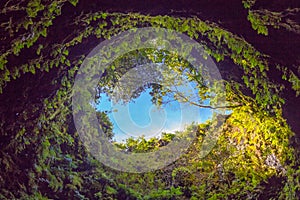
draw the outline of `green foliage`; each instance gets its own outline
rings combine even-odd
[[[263,184],[270,178],[274,176],[283,177],[290,177],[284,190],[279,193],[273,193],[274,198],[284,195],[289,195],[295,197],[297,189],[297,183],[293,181],[296,174],[295,170],[290,170],[289,162],[294,159],[294,152],[289,145],[289,139],[293,134],[288,127],[285,121],[281,116],[280,110],[276,111],[276,117],[268,115],[262,111],[256,110],[258,104],[252,103],[244,106],[235,108],[232,113],[223,125],[221,129],[222,133],[216,145],[208,156],[204,158],[199,158],[199,152],[203,144],[203,139],[209,129],[214,125],[209,121],[206,123],[197,125],[198,138],[194,142],[186,154],[170,166],[158,171],[140,175],[134,174],[120,173],[117,179],[143,195],[147,199],[182,199],[190,197],[192,199],[243,199],[247,197],[255,198],[259,198],[264,188]],[[145,147],[146,140],[136,139],[138,140],[130,139],[123,145],[123,148],[130,147],[132,152],[141,152],[141,148],[147,150]],[[176,195],[169,190],[157,189],[153,192],[151,188],[156,188],[157,181],[155,185],[148,185],[154,181],[148,178],[152,174],[165,184],[161,188],[176,188]],[[193,125],[185,130],[182,134],[186,134],[190,131],[194,130]],[[294,188],[294,190],[286,190],[290,187]],[[274,159],[272,165],[271,158]]]
[[[0,58],[0,70],[6,70],[10,71],[9,76],[14,77],[21,74],[19,72],[21,67],[19,66],[10,67],[9,70],[6,65],[7,61],[7,57],[12,54],[18,56],[24,47],[30,48],[37,42],[40,36],[47,37],[47,31],[48,27],[52,25],[52,21],[61,14],[60,11],[63,4],[65,0],[58,0],[52,1],[48,4],[44,4],[39,0],[32,0],[28,2],[26,9],[27,14],[28,15],[21,19],[18,19],[18,22],[15,18],[16,23],[13,23],[11,17],[9,22],[5,22],[10,24],[11,28],[10,36],[12,40],[10,48],[4,50]],[[11,79],[4,79],[0,72],[1,81],[0,79],[0,91],[2,91],[3,87]],[[39,21],[36,21],[37,15],[43,11],[43,16],[39,18]],[[43,56],[42,54],[38,59],[31,61],[35,65],[36,60],[42,60]],[[21,34],[16,35],[19,32],[24,32]],[[23,71],[24,74],[28,71]],[[39,51],[36,53],[39,55]],[[22,30],[23,27],[25,31]]]
[[[249,9],[255,4],[256,0],[242,0],[243,5],[244,7]]]
[[[280,106],[284,102],[278,94],[282,86],[270,82],[266,73],[270,67],[266,57],[243,39],[212,23],[202,21],[196,17],[147,16],[136,13],[115,13],[105,12],[83,13],[72,21],[78,29],[58,44],[48,44],[46,39],[54,19],[61,14],[61,8],[66,0],[57,0],[49,2],[33,0],[25,4],[27,16],[21,19],[10,18],[7,22],[3,22],[8,31],[11,43],[0,56],[0,93],[11,80],[16,79],[29,72],[36,76],[38,71],[45,72],[44,76],[55,67],[59,68],[53,84],[57,89],[40,103],[31,102],[23,105],[22,112],[18,113],[16,121],[6,123],[6,116],[0,118],[1,131],[0,150],[0,199],[7,199],[135,199],[235,199],[256,198],[261,195],[265,183],[271,177],[281,177],[284,187],[279,194],[274,193],[274,199],[296,199],[297,191],[299,194],[299,177],[300,171],[296,164],[294,150],[288,145],[292,133],[282,116]],[[146,26],[169,28],[186,34],[195,39],[206,37],[204,58],[210,55],[218,62],[229,57],[244,70],[243,79],[245,86],[251,89],[255,98],[242,95],[242,86],[235,83],[226,83],[226,97],[232,105],[238,105],[220,129],[222,133],[217,145],[206,158],[198,158],[203,140],[213,122],[190,126],[184,131],[177,134],[183,137],[192,131],[197,130],[197,137],[186,154],[164,169],[142,174],[134,174],[113,171],[102,165],[88,154],[72,124],[71,101],[71,90],[75,75],[84,58],[84,54],[71,59],[70,53],[74,47],[94,36],[105,39],[131,28]],[[175,139],[174,134],[163,133],[160,139],[154,138],[147,140],[143,137],[136,139],[129,138],[125,143],[113,143],[122,150],[137,153],[154,151]],[[205,100],[207,89],[201,79],[179,55],[169,54],[165,58],[165,62],[176,72],[180,74],[186,69],[190,70],[189,78],[197,82],[201,91],[199,96]],[[281,22],[275,13],[249,11],[248,19],[258,33],[268,35],[268,26]],[[123,72],[118,66],[121,62],[133,63],[129,55],[124,55],[123,60],[117,60],[108,70],[103,85],[116,81]],[[277,66],[283,73],[282,79],[289,81],[298,96],[300,90],[299,77],[284,66]],[[24,53],[26,47],[37,53],[28,62],[13,66],[11,61]],[[146,62],[150,60],[159,62],[163,59],[162,55],[165,51],[147,50],[149,54],[143,55]],[[99,113],[100,124],[111,139],[112,127],[105,113]],[[157,103],[168,92],[155,87]],[[255,1],[243,1],[245,8],[251,8]],[[77,0],[70,0],[75,7]],[[158,57],[150,57],[154,54]]]
[[[144,199],[155,200],[163,200],[176,199],[180,199],[180,196],[183,194],[180,188],[176,188],[172,187],[171,188],[167,190],[159,189],[156,191],[154,191],[148,195],[144,197]]]
[[[73,46],[81,43],[82,39],[94,34],[98,37],[108,38],[120,31],[129,29],[137,25],[135,20],[139,19],[139,24],[149,23],[153,26],[168,27],[179,31],[188,32],[187,34],[191,37],[197,38],[199,34],[208,38],[219,49],[223,49],[218,53],[207,48],[207,53],[215,57],[218,61],[222,60],[225,56],[230,56],[234,62],[244,67],[247,76],[255,76],[255,81],[251,79],[249,86],[255,95],[257,93],[257,101],[260,101],[263,106],[275,104],[278,102],[277,91],[276,86],[272,86],[272,84],[267,81],[264,71],[268,69],[267,64],[262,55],[255,50],[252,46],[248,44],[242,39],[218,27],[214,24],[209,24],[196,18],[177,18],[165,16],[161,16],[153,17],[130,13],[131,14],[109,13],[103,13],[100,12],[81,16],[81,19],[76,19],[75,23],[79,23],[79,20],[84,22],[89,25],[97,21],[99,26],[89,26],[77,36],[65,43],[61,48]],[[60,60],[61,63],[69,67],[70,63],[64,56],[60,56],[56,53],[52,53],[55,57],[54,59]],[[111,28],[107,29],[107,18],[109,18],[115,26],[122,27],[121,30],[118,28]],[[189,24],[189,30],[181,30],[181,24]],[[49,71],[49,65],[47,64],[41,70]],[[262,87],[264,88],[257,87],[258,84],[265,85],[271,87]],[[4,79],[3,84],[10,79]],[[259,71],[252,69],[259,67]],[[274,99],[267,98],[271,95]],[[16,48],[16,52],[21,48]],[[58,66],[58,62],[54,65]],[[55,48],[53,52],[57,51]],[[53,66],[51,63],[50,68]],[[251,71],[251,74],[247,73]]]
[[[43,10],[45,8],[43,4],[41,4],[41,0],[34,0],[30,1],[27,5],[27,7],[26,11],[29,17],[34,18],[36,17],[38,12]]]
[[[253,29],[257,31],[258,34],[268,35],[268,27],[270,28],[271,27],[276,29],[283,28],[289,31],[299,34],[300,32],[300,27],[298,23],[292,19],[292,16],[296,14],[295,13],[299,12],[300,8],[288,8],[281,12],[271,11],[267,9],[261,9],[255,10],[251,8],[255,5],[256,0],[242,0],[243,4],[246,9],[248,9],[248,14],[247,18],[249,22],[250,22]],[[291,16],[291,18],[288,17]]]
[[[113,136],[114,135],[112,129],[113,131],[113,125],[110,121],[106,113],[104,112],[96,112],[97,117],[99,121],[100,127],[101,129],[109,140],[112,140]]]
[[[78,0],[69,0],[70,3],[74,6],[76,6],[78,2]]]
[[[265,27],[264,22],[261,18],[260,20],[260,16],[256,13],[249,11],[248,16],[249,17],[247,17],[251,24],[253,29],[258,31],[256,32],[259,34],[268,35],[268,30],[266,26]]]
[[[292,84],[292,88],[296,91],[296,96],[299,96],[300,94],[300,79],[292,72],[290,72],[290,75],[288,81]]]
[[[124,151],[128,152],[141,153],[149,152],[153,151],[158,150],[159,147],[165,146],[171,142],[174,139],[175,135],[176,134],[168,133],[162,133],[160,139],[156,138],[151,138],[146,140],[144,136],[138,137],[140,138],[135,139],[131,137],[127,139],[126,139],[125,143],[122,143],[114,142],[114,146],[115,144],[116,146]]]

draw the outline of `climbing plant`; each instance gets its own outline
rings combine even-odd
[[[11,0],[5,3],[1,11],[1,16],[10,16],[1,21],[1,32],[6,33],[0,36],[2,41],[7,41],[1,49],[0,62],[0,92],[4,96],[8,86],[23,78],[42,79],[48,76],[53,76],[48,87],[53,87],[52,92],[40,98],[22,104],[21,108],[13,108],[15,121],[10,121],[4,116],[0,117],[1,134],[0,161],[1,165],[0,182],[0,197],[4,199],[63,199],[67,198],[84,199],[123,199],[127,198],[138,199],[212,199],[255,198],[263,195],[264,183],[273,177],[280,177],[282,181],[282,189],[271,198],[296,199],[299,192],[299,169],[294,150],[289,145],[289,139],[293,134],[282,117],[281,107],[285,101],[279,96],[284,86],[269,80],[268,73],[269,69],[275,67],[282,72],[282,79],[291,83],[291,86],[298,96],[300,92],[300,81],[298,75],[287,66],[280,64],[273,66],[269,64],[269,57],[256,49],[243,38],[228,31],[214,23],[202,20],[195,16],[188,17],[172,16],[156,16],[132,13],[108,12],[104,11],[90,12],[83,11],[79,14],[66,20],[73,29],[58,37],[56,42],[48,40],[63,14],[63,8],[68,5],[77,6],[77,0],[56,0],[52,1],[40,0],[17,1]],[[104,166],[88,154],[80,140],[72,120],[71,100],[74,78],[87,53],[77,50],[90,40],[97,40],[109,39],[121,32],[138,27],[157,27],[171,29],[185,34],[201,43],[205,50],[204,56],[212,56],[216,62],[221,62],[225,59],[230,59],[243,71],[242,82],[226,81],[226,99],[241,106],[235,107],[222,127],[217,129],[222,133],[219,142],[206,159],[200,159],[198,155],[203,139],[209,126],[214,126],[209,122],[189,127],[180,134],[187,134],[191,131],[197,131],[197,138],[186,155],[164,169],[143,174],[133,174],[114,171]],[[255,1],[243,1],[244,6],[248,11],[248,18],[254,30],[266,36],[270,27],[281,28],[299,34],[299,25],[290,17],[300,9],[288,9],[282,12],[254,9]],[[114,144],[125,151],[138,152],[152,151],[171,142],[173,134],[166,134],[160,139],[130,139],[124,144]],[[113,77],[117,70],[113,64],[108,70]],[[243,94],[245,87],[253,91],[250,96]],[[30,99],[24,90],[24,99]]]

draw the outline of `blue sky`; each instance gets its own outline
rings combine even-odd
[[[194,122],[204,122],[212,116],[212,110],[205,108],[201,108],[185,103],[180,103],[176,100],[168,103],[160,107],[158,107],[151,102],[151,96],[149,93],[152,89],[146,89],[138,98],[124,105],[120,103],[113,103],[106,94],[101,94],[100,103],[96,105],[96,109],[100,111],[109,111],[114,110],[114,112],[109,113],[108,116],[113,124],[113,131],[115,135],[113,139],[117,141],[124,141],[130,137],[138,137],[143,135],[147,138],[160,136],[161,132],[169,132],[173,133],[178,130],[183,130],[185,126]],[[184,86],[178,90],[188,95],[192,94],[196,94],[196,90],[190,84],[189,88]]]

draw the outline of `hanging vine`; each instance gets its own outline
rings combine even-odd
[[[268,70],[272,67],[277,67],[282,73],[282,79],[290,82],[297,95],[300,95],[300,81],[298,75],[283,65],[269,66],[268,55],[262,54],[244,39],[211,22],[204,21],[195,16],[189,17],[153,16],[136,13],[98,12],[83,13],[71,19],[71,25],[76,28],[60,43],[49,43],[47,39],[50,28],[59,17],[66,0],[42,1],[44,0],[14,1],[7,1],[0,15],[23,12],[27,14],[22,19],[11,17],[0,25],[8,34],[0,38],[11,42],[1,49],[0,64],[0,94],[4,91],[7,84],[27,73],[36,74],[40,72],[49,73],[56,66],[58,74],[51,84],[60,88],[45,98],[41,104],[33,104],[24,108],[23,112],[18,114],[21,124],[16,122],[7,127],[2,117],[0,123],[3,129],[1,133],[8,140],[0,150],[2,172],[0,178],[0,198],[16,198],[24,196],[30,198],[51,198],[76,197],[82,199],[86,196],[102,199],[123,194],[138,199],[179,198],[189,192],[191,199],[198,199],[202,196],[212,199],[236,196],[243,198],[248,192],[258,190],[260,183],[275,175],[287,177],[284,187],[280,194],[282,198],[294,199],[299,186],[299,171],[296,166],[293,149],[289,147],[288,139],[293,135],[281,115],[281,106],[285,101],[279,96],[284,86],[271,82],[268,78]],[[240,84],[226,81],[227,99],[232,102],[242,103],[227,120],[221,140],[208,161],[200,161],[195,153],[189,153],[188,165],[172,169],[169,173],[169,183],[155,179],[154,174],[136,175],[121,173],[112,177],[113,172],[104,172],[103,167],[94,159],[87,155],[75,130],[71,131],[68,125],[72,123],[70,103],[72,86],[76,72],[85,58],[85,54],[73,56],[72,53],[77,46],[92,38],[108,39],[123,31],[138,27],[150,27],[148,26],[172,29],[185,34],[204,45],[206,56],[212,56],[218,63],[228,58],[243,69],[245,75],[241,77],[246,87],[251,89],[254,99],[244,95]],[[268,35],[268,27],[283,28],[299,34],[299,26],[287,17],[300,10],[295,9],[278,12],[251,10],[256,1],[243,1],[245,8],[250,9],[248,19],[259,34]],[[159,140],[146,141],[141,142],[131,141],[143,151],[151,145],[158,145]],[[29,49],[36,53],[23,63],[14,64],[13,60],[26,53]],[[25,181],[15,179],[22,174],[24,162],[19,160],[22,155],[31,161],[25,172]],[[204,171],[203,177],[196,179],[200,165]],[[202,125],[198,125],[198,135],[206,134]],[[85,165],[92,166],[93,172],[84,172]],[[232,155],[223,158],[218,152],[228,153],[229,150]],[[195,186],[189,188],[184,186],[195,181]],[[11,187],[19,188],[18,193],[13,193]],[[78,0],[68,0],[75,7]],[[205,178],[210,181],[205,183],[196,181]],[[45,189],[41,192],[39,188],[50,188],[51,193]],[[225,176],[219,175],[221,167]],[[7,180],[14,185],[6,186]],[[194,148],[198,148],[201,143],[196,143]],[[166,189],[161,189],[167,186],[171,186]],[[197,138],[202,140],[202,135]],[[146,188],[140,187],[147,184]],[[244,148],[241,152],[238,148]],[[234,171],[234,177],[230,172]],[[262,171],[268,171],[262,175]]]

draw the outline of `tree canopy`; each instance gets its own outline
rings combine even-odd
[[[299,123],[300,65],[299,51],[300,47],[299,1],[288,2],[274,1],[270,4],[257,0],[234,0],[230,3],[221,0],[184,2],[176,1],[168,3],[153,1],[145,3],[141,1],[118,1],[110,2],[100,1],[56,0],[11,0],[1,3],[0,26],[1,49],[0,62],[0,128],[0,199],[297,199],[300,195],[299,139],[300,135]],[[97,86],[98,91],[95,99],[101,101],[100,94],[104,92],[109,95],[120,82],[122,76],[132,69],[152,64],[163,64],[167,67],[160,75],[137,73],[136,77],[156,76],[159,80],[174,86],[182,84],[183,80],[175,77],[185,76],[189,82],[194,82],[199,99],[193,99],[177,90],[172,90],[164,84],[149,84],[139,88],[130,95],[120,86],[123,92],[119,99],[125,102],[136,98],[147,88],[151,88],[152,102],[157,105],[167,104],[166,97],[198,106],[219,110],[229,109],[231,114],[217,115],[204,123],[194,123],[175,133],[162,133],[160,138],[129,138],[123,143],[113,141],[113,128],[106,112],[96,112],[100,127],[112,145],[118,148],[120,152],[137,154],[156,151],[181,138],[189,138],[192,133],[196,135],[186,152],[177,160],[161,169],[142,173],[133,173],[116,170],[104,165],[91,155],[74,124],[72,102],[74,81],[80,67],[92,49],[99,43],[128,30],[143,27],[165,28],[184,34],[193,39],[203,46],[204,52],[201,58],[211,57],[218,68],[222,77],[223,92],[219,90],[218,84],[209,85],[205,76],[180,55],[161,49],[142,49],[130,52],[116,59],[103,72]],[[215,147],[205,150],[210,144],[204,144],[211,132],[219,134]],[[218,108],[216,102],[223,98],[229,103]],[[210,99],[210,106],[203,103],[206,99]]]

